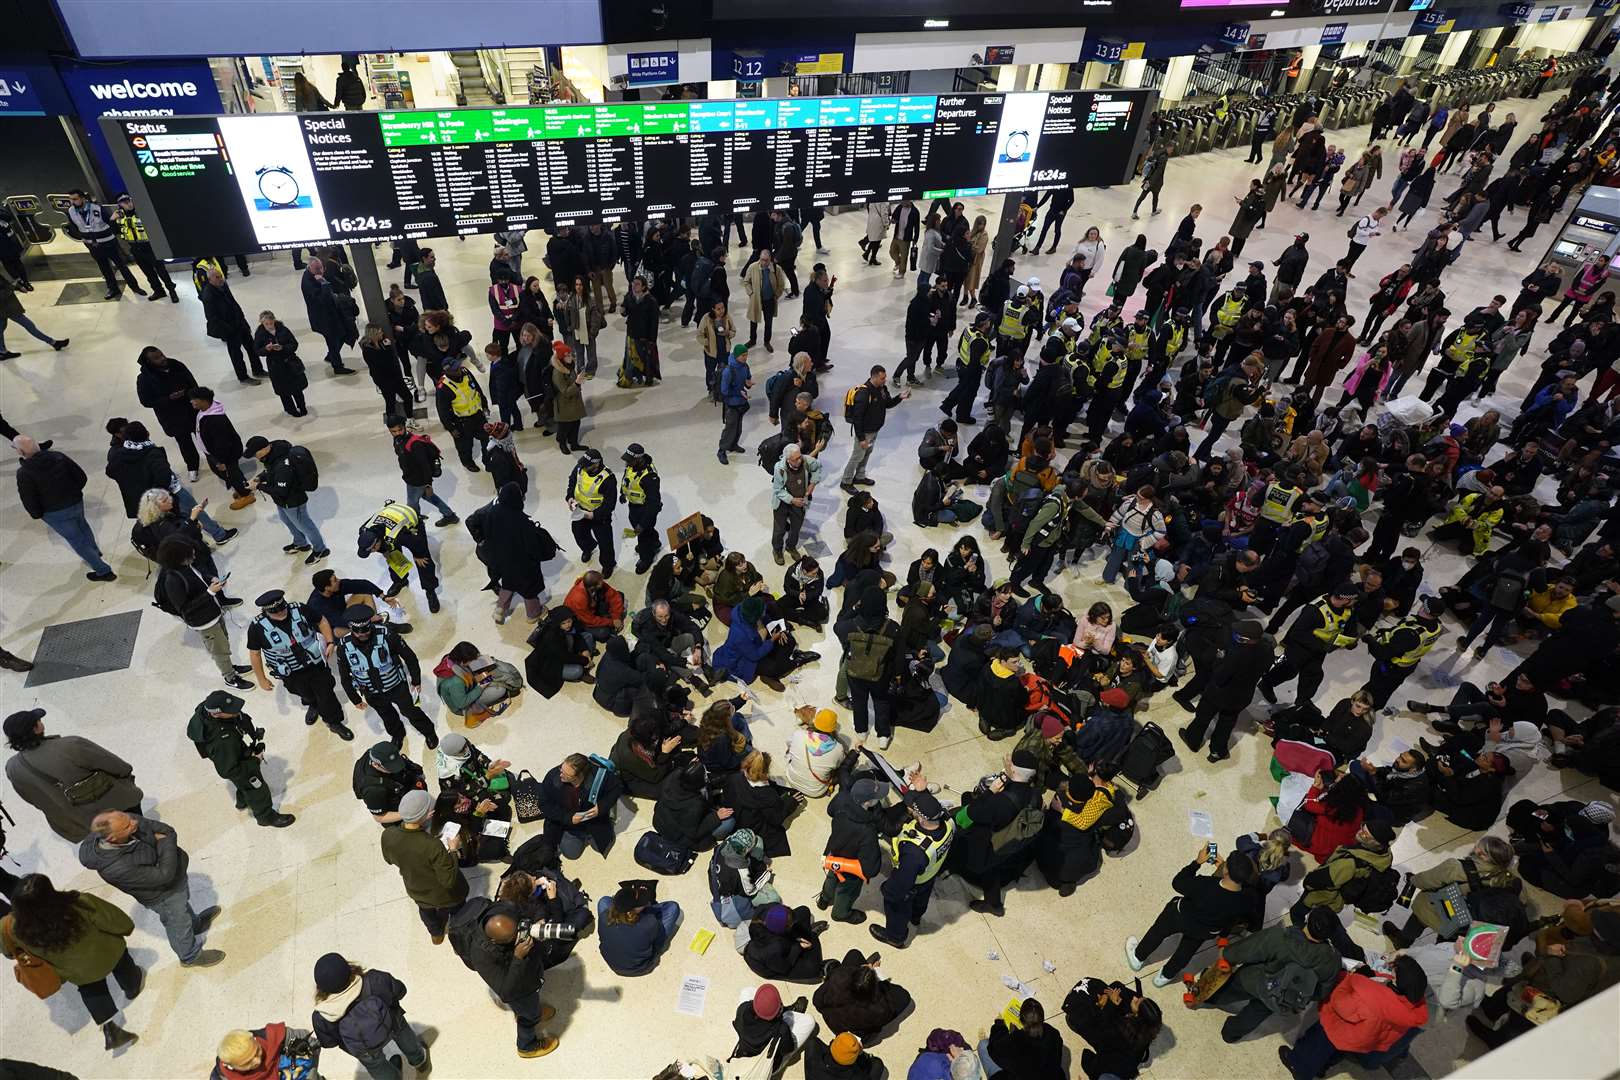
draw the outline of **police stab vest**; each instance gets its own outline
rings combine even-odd
[[[482,397],[473,384],[470,374],[464,374],[459,381],[452,380],[448,375],[443,377],[442,384],[452,389],[451,411],[457,417],[468,418],[476,415],[483,410],[484,406]]]
[[[1337,638],[1343,636],[1343,630],[1353,613],[1353,606],[1348,606],[1342,611],[1335,610],[1325,597],[1317,604],[1317,610],[1324,620],[1324,625],[1313,631],[1313,635],[1331,647],[1337,647]]]
[[[378,628],[373,634],[370,642],[362,645],[352,633],[341,638],[339,646],[343,651],[344,661],[355,686],[364,694],[386,693],[405,682],[408,676],[408,669],[397,657],[390,643],[388,632]]]
[[[643,505],[646,501],[646,493],[642,485],[643,479],[654,471],[650,468],[638,470],[632,467],[626,467],[624,474],[626,499],[630,505]]]
[[[318,630],[309,620],[302,604],[290,603],[289,616],[285,622],[279,622],[262,613],[253,620],[265,637],[266,645],[260,653],[272,673],[279,678],[324,662],[324,642]]]
[[[970,368],[979,365],[980,361],[975,358],[975,349],[977,344],[986,340],[984,336],[971,327],[964,330],[959,339],[957,363],[961,366]]]
[[[1433,647],[1442,635],[1442,627],[1437,619],[1431,627],[1418,617],[1408,617],[1394,627],[1379,633],[1376,639],[1380,645],[1387,646],[1395,634],[1405,630],[1412,631],[1418,635],[1418,643],[1407,652],[1389,657],[1389,662],[1400,667],[1409,668],[1416,665]]]
[[[603,503],[603,488],[609,473],[604,468],[594,477],[582,470],[577,474],[574,485],[573,497],[578,506],[585,511],[596,511]]]
[[[1012,341],[1022,341],[1030,329],[1024,320],[1030,306],[1029,302],[1020,303],[1016,301],[1010,301],[1004,307],[998,329],[999,336]]]
[[[942,823],[943,828],[933,834],[922,830],[914,820],[909,820],[889,842],[890,854],[895,864],[899,864],[902,844],[909,843],[917,847],[927,857],[927,864],[914,880],[918,886],[934,879],[943,868],[954,836],[955,828],[954,821],[947,817]]]
[[[1300,487],[1286,487],[1273,481],[1267,486],[1259,513],[1261,517],[1276,524],[1283,525],[1291,523],[1294,517],[1294,506],[1304,493]]]

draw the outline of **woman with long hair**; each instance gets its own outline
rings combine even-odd
[[[975,306],[979,303],[978,296],[986,255],[991,238],[987,229],[987,220],[985,215],[978,215],[975,219],[968,240],[972,256],[964,281],[963,296],[961,302],[961,306]]]
[[[696,742],[698,757],[711,776],[735,771],[741,768],[743,759],[751,747],[749,726],[731,701],[717,701],[708,706],[701,717]]]
[[[97,896],[70,890],[57,890],[47,876],[35,873],[23,877],[12,894],[13,912],[0,922],[0,948],[7,958],[18,959],[24,954],[47,965],[62,982],[73,983],[92,1018],[103,1029],[105,1049],[112,1051],[134,1042],[139,1037],[123,1029],[115,1019],[118,1010],[105,980],[111,975],[129,1001],[141,992],[145,975],[128,952],[125,939],[134,931],[133,921],[123,911]]]
[[[1317,778],[1311,790],[1290,822],[1295,845],[1315,858],[1319,863],[1324,862],[1338,847],[1352,844],[1364,820],[1368,802],[1366,790],[1358,779],[1348,774],[1335,780],[1331,772],[1324,770]],[[1311,829],[1295,829],[1295,819],[1312,821]]]
[[[131,531],[132,544],[148,558],[155,560],[163,541],[177,535],[190,545],[194,553],[193,563],[201,574],[210,582],[220,576],[210,548],[203,539],[203,532],[198,520],[203,514],[205,503],[194,503],[189,514],[182,513],[174,493],[164,488],[152,488],[143,493],[137,508],[136,522]],[[222,608],[234,607],[242,603],[241,599],[228,596],[222,589],[216,598]]]

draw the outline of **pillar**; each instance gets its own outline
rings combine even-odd
[[[1136,88],[1141,86],[1145,72],[1146,64],[1145,59],[1133,59],[1124,61],[1122,66],[1121,85],[1125,88]]]
[[[1180,101],[1186,96],[1187,81],[1191,73],[1194,57],[1188,55],[1172,57],[1167,64],[1165,79],[1161,88],[1161,97],[1167,106]]]

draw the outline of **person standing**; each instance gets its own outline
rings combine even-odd
[[[1160,213],[1159,198],[1164,183],[1169,153],[1167,148],[1161,143],[1156,142],[1151,147],[1143,163],[1141,189],[1132,211],[1132,220],[1138,220],[1141,203],[1151,198],[1151,212],[1153,216]]]
[[[439,736],[433,729],[433,722],[417,703],[421,698],[421,663],[397,630],[386,622],[373,622],[373,611],[361,603],[347,609],[348,631],[337,644],[337,673],[343,681],[343,691],[357,711],[364,712],[368,704],[374,709],[396,751],[405,741],[405,725],[399,723],[401,713],[421,735],[429,750],[439,747]]]
[[[317,959],[313,974],[316,991],[311,1030],[322,1047],[339,1047],[359,1061],[373,1080],[402,1080],[401,1065],[408,1062],[419,1078],[432,1070],[428,1049],[405,1017],[400,1002],[408,988],[386,970],[361,968],[334,951]],[[399,1049],[400,1054],[384,1057],[390,1041]]]
[[[143,500],[149,495],[155,498],[166,496],[170,505],[158,508],[165,517],[171,513],[188,521],[187,531],[206,532],[219,546],[227,543],[237,535],[238,530],[225,528],[206,513],[205,504],[198,501],[175,474],[164,450],[153,443],[145,425],[139,421],[109,421],[109,431],[118,439],[110,446],[105,474],[118,484],[128,518],[140,519]],[[136,529],[153,524],[157,517],[138,522]],[[154,551],[159,538],[148,545]],[[193,537],[201,544],[201,535]],[[117,432],[110,431],[116,424]]]
[[[797,443],[790,443],[785,448],[773,471],[771,500],[773,520],[771,543],[775,564],[785,565],[784,551],[790,554],[795,562],[800,561],[799,539],[807,509],[821,477],[822,467],[819,459],[806,457]]]
[[[66,214],[73,235],[84,244],[100,269],[108,290],[104,299],[117,300],[122,296],[114,273],[120,274],[130,289],[138,295],[147,295],[147,291],[140,287],[123,256],[119,246],[114,207],[91,201],[83,189],[73,189],[69,194],[69,203]]]
[[[12,894],[14,909],[1,925],[0,948],[9,959],[25,952],[48,965],[63,983],[73,983],[93,1020],[102,1028],[105,1049],[111,1052],[133,1043],[138,1037],[116,1023],[117,1009],[105,980],[113,976],[128,1001],[134,1001],[144,986],[144,973],[131,956],[125,941],[135,928],[132,920],[120,909],[94,895],[68,890],[58,891],[47,876],[35,873],[23,877]]]
[[[1361,596],[1362,588],[1353,582],[1347,581],[1336,586],[1304,609],[1291,625],[1284,639],[1284,653],[1257,686],[1259,693],[1270,704],[1277,704],[1275,689],[1279,685],[1297,677],[1296,702],[1314,701],[1323,678],[1323,664],[1328,654],[1340,649],[1354,648],[1359,639],[1345,633],[1355,613],[1354,604]]]
[[[864,740],[869,726],[876,730],[878,749],[887,750],[892,742],[892,707],[888,689],[900,674],[907,658],[900,646],[900,626],[888,616],[887,600],[882,590],[874,586],[861,592],[853,615],[837,621],[832,630],[843,648],[843,671],[846,676],[855,729],[859,739]]]
[[[303,604],[287,600],[283,590],[277,589],[262,593],[255,601],[261,612],[248,625],[246,641],[250,662],[259,688],[272,692],[271,673],[305,706],[304,721],[311,726],[320,718],[342,741],[352,741],[354,734],[344,723],[341,705],[335,694],[335,682],[326,661],[334,646],[333,630],[325,620],[311,613]]]
[[[613,234],[600,222],[592,222],[583,238],[584,256],[589,275],[594,304],[606,313],[613,313],[618,302],[613,279],[613,268],[619,260],[618,244]],[[606,293],[606,305],[602,303]]]
[[[581,550],[581,561],[587,563],[600,552],[602,577],[610,578],[616,565],[615,540],[612,527],[612,516],[617,497],[617,483],[613,473],[604,466],[599,452],[587,449],[585,459],[574,471],[567,489],[567,503],[572,514],[571,531]]]
[[[896,397],[887,387],[887,369],[882,365],[873,365],[867,381],[847,392],[844,418],[852,425],[853,445],[841,479],[840,488],[851,495],[855,493],[856,485],[869,486],[874,483],[865,473],[877,436],[886,420],[887,410],[894,408],[910,397],[910,389],[905,389]],[[806,297],[808,302],[810,293],[807,288]]]
[[[924,789],[908,795],[904,806],[908,815],[898,832],[886,842],[893,865],[881,888],[885,921],[884,926],[871,925],[868,929],[873,938],[890,947],[906,948],[911,927],[919,927],[928,908],[935,882],[946,861],[955,833],[955,826],[935,796]]]
[[[816,332],[815,348],[810,350],[815,362],[815,370],[822,373],[830,368],[827,358],[831,335],[830,324],[830,315],[833,305],[833,295],[836,284],[836,276],[829,276],[825,263],[816,263],[812,270],[812,279],[803,292],[802,314],[809,327]]]
[[[346,344],[351,344],[359,338],[353,324],[353,315],[345,313],[342,303],[353,305],[355,301],[345,292],[340,295],[327,274],[327,268],[320,258],[311,258],[306,264],[300,287],[310,325],[323,339],[327,345],[326,361],[337,375],[353,374],[355,370],[345,366],[341,353]],[[438,304],[430,304],[423,285],[424,310],[441,310]]]
[[[202,936],[221,910],[217,905],[196,913],[191,907],[188,874],[189,855],[178,845],[175,828],[158,820],[115,810],[98,813],[90,824],[91,835],[80,842],[78,853],[81,864],[99,875],[103,881],[126,894],[159,916],[170,945],[182,966],[211,967],[225,959],[224,951],[203,948]]]
[[[579,439],[580,426],[587,413],[582,384],[592,376],[578,369],[574,351],[565,342],[551,342],[552,356],[547,367],[547,376],[551,383],[550,401],[559,450],[565,454],[590,450]]]
[[[557,1014],[554,1007],[540,1003],[540,991],[543,985],[545,950],[537,947],[533,934],[519,931],[521,911],[511,903],[476,896],[462,905],[451,919],[447,932],[456,954],[468,968],[478,974],[501,1003],[512,1011],[516,1024],[517,1054],[526,1059],[547,1055],[555,1050],[561,1040],[542,1031],[541,1026]]]
[[[488,422],[487,398],[477,380],[467,368],[460,355],[445,357],[435,393],[437,411],[442,424],[451,434],[462,466],[471,474],[482,471],[472,455],[475,441],[482,457],[488,441],[485,426]]]
[[[771,213],[774,232],[772,254],[775,262],[787,279],[789,290],[780,298],[793,299],[801,295],[796,270],[796,263],[802,244],[802,228],[783,210],[776,210]]]
[[[422,247],[420,251],[420,255],[415,274],[416,284],[419,294],[421,311],[448,311],[448,301],[436,270],[436,255],[431,247]]]
[[[243,699],[224,690],[216,690],[196,706],[185,732],[201,757],[212,762],[218,775],[232,784],[236,793],[236,809],[248,809],[261,827],[284,828],[294,823],[294,815],[278,812],[273,805],[270,791],[262,773],[263,729],[253,727],[250,716],[242,712]]]
[[[289,416],[300,417],[309,415],[303,394],[309,382],[303,364],[297,353],[297,339],[285,325],[277,319],[273,311],[265,310],[260,313],[259,326],[254,329],[252,343],[253,356],[262,359],[268,371],[273,390],[281,400],[284,412]],[[390,346],[387,351],[387,360],[399,385],[400,399],[409,404],[403,384],[396,355]]]
[[[252,689],[242,677],[252,667],[233,663],[229,636],[223,620],[223,609],[238,602],[225,596],[226,579],[213,575],[212,560],[198,566],[199,549],[192,539],[172,533],[159,542],[154,558],[160,568],[154,590],[154,605],[198,632],[225,685],[240,690]],[[208,568],[209,576],[205,576],[204,565]]]
[[[139,815],[143,792],[134,780],[132,766],[116,755],[83,737],[46,735],[43,721],[46,711],[38,708],[9,714],[2,730],[13,753],[4,770],[12,787],[23,800],[41,812],[50,828],[64,839],[76,844],[88,837],[93,820],[103,811],[116,809]]]
[[[1372,653],[1374,661],[1368,680],[1362,689],[1371,695],[1376,708],[1384,709],[1395,692],[1415,669],[1421,660],[1443,636],[1441,620],[1446,605],[1438,596],[1430,595],[1422,598],[1417,609],[1390,628],[1365,635],[1363,639]]]
[[[1358,220],[1350,231],[1348,250],[1341,263],[1348,277],[1355,277],[1351,271],[1356,262],[1371,241],[1382,233],[1381,221],[1389,213],[1389,208],[1380,206]]]
[[[832,826],[824,851],[824,865],[829,867],[815,905],[821,910],[831,909],[831,921],[858,925],[866,920],[866,914],[854,907],[866,882],[875,878],[882,867],[881,851],[883,842],[879,835],[881,803],[888,789],[882,780],[864,778],[840,788],[827,807]]]
[[[617,381],[620,387],[657,384],[662,378],[658,352],[657,335],[659,320],[659,304],[649,291],[646,277],[638,275],[632,282],[630,292],[623,305],[626,339],[624,355]]]
[[[85,578],[94,582],[116,581],[116,575],[103,557],[84,511],[83,493],[88,479],[82,468],[64,453],[54,450],[45,450],[31,437],[19,434],[12,442],[22,459],[17,469],[16,482],[20,501],[31,518],[42,521],[68,543],[73,550],[91,569]]]
[[[14,359],[22,354],[9,350],[4,339],[4,333],[10,322],[15,322],[36,339],[49,345],[57,352],[68,347],[69,339],[55,339],[38,328],[27,315],[17,295],[18,290],[15,280],[6,274],[0,271],[0,361]]]
[[[723,413],[723,424],[716,457],[721,464],[728,464],[728,453],[745,453],[740,441],[743,417],[750,407],[748,393],[754,383],[747,359],[751,343],[735,345],[719,380],[719,392]]]
[[[657,559],[663,546],[657,530],[657,520],[662,508],[661,479],[648,453],[640,443],[631,443],[620,459],[624,462],[624,484],[620,497],[627,506],[628,526],[635,532],[637,560],[635,571],[638,575],[646,573]]]
[[[988,311],[979,311],[974,315],[971,325],[964,329],[958,340],[955,370],[957,376],[956,385],[939,407],[948,418],[954,409],[957,424],[976,424],[976,420],[971,414],[973,404],[982,383],[983,375],[991,354],[991,330],[993,319]]]
[[[245,443],[244,452],[261,462],[262,470],[252,483],[253,488],[268,495],[277,509],[278,516],[291,533],[292,543],[282,549],[288,553],[310,551],[304,560],[307,566],[327,557],[330,551],[309,513],[309,495],[318,488],[318,469],[309,450],[280,439],[270,441],[256,434]]]
[[[246,385],[258,385],[267,374],[254,347],[253,335],[243,311],[220,270],[214,266],[208,270],[199,295],[204,311],[207,335],[220,341],[225,345],[238,381]]]
[[[1201,749],[1207,732],[1209,736],[1209,762],[1216,763],[1229,757],[1229,740],[1239,714],[1251,703],[1260,680],[1272,666],[1275,652],[1273,643],[1258,620],[1244,619],[1234,624],[1228,641],[1221,649],[1218,663],[1211,664],[1212,672],[1207,680],[1203,680],[1193,720],[1178,732],[1181,741],[1195,753]],[[1176,701],[1185,707],[1184,700],[1178,696]]]
[[[786,289],[786,278],[769,250],[763,250],[758,253],[758,262],[743,271],[743,287],[749,298],[748,316],[750,324],[749,347],[753,347],[758,339],[759,322],[764,319],[764,346],[767,352],[775,352],[771,342],[772,327],[777,311],[778,304]]]
[[[1200,843],[1196,857],[1176,874],[1171,886],[1178,895],[1166,903],[1150,928],[1141,938],[1129,937],[1125,944],[1125,957],[1131,970],[1138,972],[1146,965],[1145,957],[1151,956],[1169,935],[1179,935],[1178,946],[1152,981],[1157,988],[1172,984],[1208,938],[1226,933],[1238,922],[1252,917],[1257,898],[1254,890],[1259,874],[1253,857],[1238,851],[1225,860],[1211,854],[1209,846]],[[1208,863],[1215,867],[1218,873],[1206,876],[1199,872]]]
[[[240,460],[247,455],[241,439],[224,407],[211,388],[194,385],[186,394],[194,414],[194,440],[206,458],[210,468],[233,494],[231,509],[239,510],[257,501],[240,469]]]
[[[413,564],[420,572],[420,580],[431,613],[438,613],[441,607],[437,594],[439,581],[421,516],[414,510],[389,500],[377,513],[370,516],[358,532],[357,555],[363,558],[375,553],[383,554],[393,581],[385,596],[391,600],[406,587]]]
[[[417,905],[419,916],[429,932],[433,945],[444,943],[449,920],[468,897],[470,886],[458,867],[458,856],[464,838],[459,831],[446,842],[432,831],[434,799],[426,790],[410,790],[400,799],[398,827],[382,829],[380,842],[383,860],[398,870],[409,898]]]
[[[440,511],[441,517],[434,523],[436,527],[443,528],[457,524],[460,519],[446,502],[433,491],[433,480],[442,475],[442,455],[427,435],[410,432],[406,418],[392,414],[386,421],[406,489],[407,503],[412,510],[419,512],[422,500],[426,500]]]
[[[200,457],[194,434],[196,426],[196,413],[191,406],[188,395],[198,384],[184,363],[167,357],[161,348],[150,344],[141,350],[138,357],[139,372],[136,384],[136,391],[139,402],[154,413],[160,429],[176,441],[187,469],[189,482],[196,483],[200,472]]]

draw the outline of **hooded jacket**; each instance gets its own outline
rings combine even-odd
[[[137,396],[142,405],[152,410],[162,430],[174,438],[189,438],[195,426],[195,413],[184,392],[198,385],[190,370],[178,360],[168,358],[162,367],[143,359],[139,361],[140,370],[136,383]],[[176,392],[182,392],[179,398],[170,397]]]
[[[467,967],[480,975],[494,994],[503,1002],[510,1004],[539,991],[544,981],[544,949],[533,948],[526,957],[518,957],[512,945],[500,945],[491,940],[484,931],[484,923],[496,914],[507,914],[515,920],[521,918],[521,912],[511,903],[475,896],[462,905],[449,922],[448,935],[455,952]]]
[[[87,478],[81,467],[65,454],[55,450],[41,450],[31,457],[22,459],[17,468],[16,481],[20,501],[31,518],[40,519],[46,514],[71,507],[82,502]]]
[[[384,970],[367,970],[344,990],[317,1002],[312,1014],[312,1030],[322,1047],[339,1047],[357,1057],[374,1054],[391,1040],[393,1031],[405,1021],[400,1001],[407,992],[406,986]]]
[[[175,829],[153,818],[135,817],[136,831],[123,845],[111,845],[92,833],[79,843],[78,857],[82,865],[94,871],[107,883],[144,904],[157,900],[181,887],[185,881],[190,857],[178,846]]]
[[[1386,981],[1354,973],[1346,973],[1319,1009],[1319,1021],[1333,1046],[1345,1053],[1369,1053],[1390,1049],[1408,1030],[1428,1023],[1428,1009],[1426,1000],[1414,1003],[1398,993]]]
[[[126,517],[132,519],[136,517],[141,497],[148,489],[159,488],[173,491],[177,485],[177,481],[164,449],[149,441],[139,442],[119,441],[109,447],[105,474],[117,484],[123,501]]]

